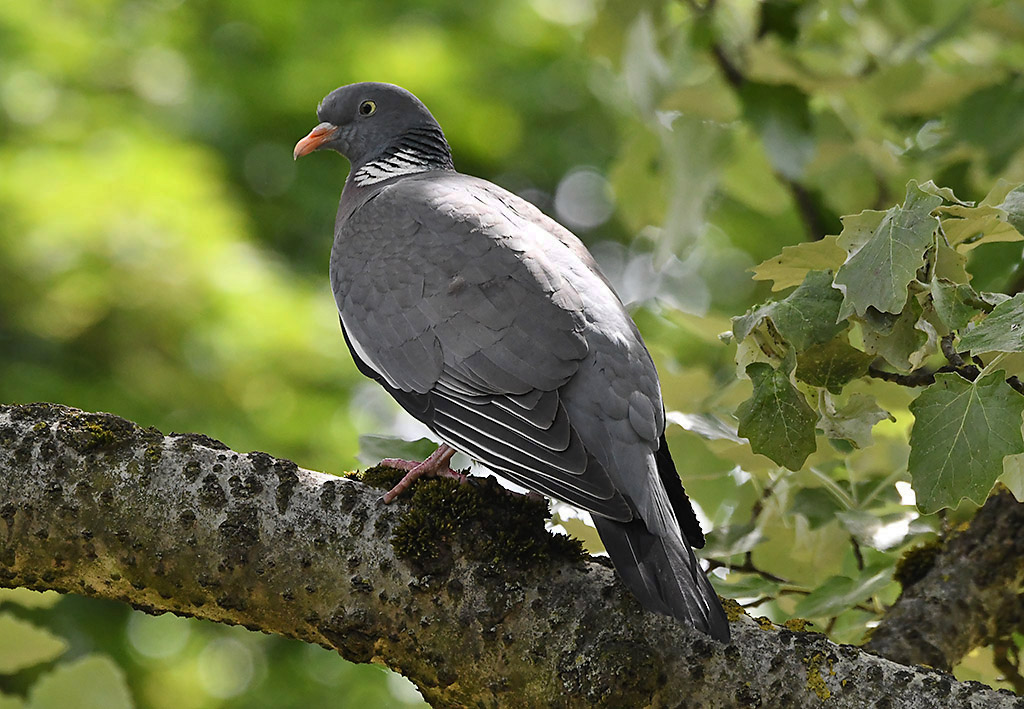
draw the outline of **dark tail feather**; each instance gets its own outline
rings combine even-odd
[[[723,642],[729,642],[730,632],[728,622],[718,597],[701,569],[691,548],[683,538],[664,538],[651,533],[640,519],[625,523],[618,522],[594,515],[595,525],[616,569],[626,584],[646,609],[674,617],[688,623]]]
[[[705,540],[701,527],[688,497],[684,489],[668,447],[664,432],[660,438],[659,448],[656,452],[656,464],[660,479],[665,489],[682,532],[692,548],[703,548]]]

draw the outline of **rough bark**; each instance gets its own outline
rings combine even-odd
[[[762,628],[741,614],[733,624],[734,642],[726,647],[665,617],[643,612],[607,566],[574,552],[571,544],[543,532],[543,507],[525,498],[512,498],[487,484],[458,486],[450,480],[417,483],[412,502],[429,506],[422,512],[404,500],[388,507],[380,503],[380,490],[357,481],[312,472],[262,453],[237,453],[202,435],[165,435],[113,416],[43,404],[0,408],[0,586],[24,586],[120,600],[150,612],[170,611],[303,639],[333,649],[354,662],[380,662],[411,678],[434,706],[531,707],[652,706],[681,707],[817,706],[852,707],[1022,707],[1024,700],[974,683],[958,683],[945,673],[895,663],[812,634]]]
[[[919,548],[904,558],[898,574],[904,587],[902,594],[872,633],[866,649],[900,662],[924,664],[949,671],[973,648],[994,642],[1024,628],[1024,504],[1018,503],[1008,491],[1003,490],[992,496],[979,510],[967,528],[957,530],[945,540]]]

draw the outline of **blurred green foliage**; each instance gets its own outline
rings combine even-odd
[[[1024,9],[1019,3],[964,0],[642,0],[497,0],[491,3],[314,2],[131,0],[0,4],[0,401],[48,400],[121,415],[166,431],[203,431],[240,450],[262,449],[332,473],[356,466],[358,433],[410,433],[383,395],[356,373],[343,347],[325,274],[335,208],[345,164],[331,154],[292,163],[291,146],[315,124],[314,106],[331,88],[357,80],[392,81],[421,96],[445,128],[459,167],[523,194],[581,233],[632,308],[662,372],[673,450],[688,489],[712,529],[708,550],[720,590],[778,621],[802,613],[839,641],[856,642],[898,592],[890,571],[903,549],[933,534],[945,521],[917,511],[906,492],[910,391],[867,384],[858,389],[894,415],[873,427],[873,446],[817,451],[797,473],[786,472],[736,437],[734,412],[752,391],[735,369],[735,348],[718,340],[735,316],[769,296],[746,270],[791,246],[841,232],[840,216],[899,203],[910,178],[951,187],[961,199],[980,200],[999,179],[1024,182]],[[0,706],[60,706],[61,682],[85,689],[94,678],[97,701],[148,707],[406,706],[416,701],[404,680],[293,642],[166,616],[153,619],[112,604],[67,597],[54,604],[3,596],[0,622],[37,628],[31,666],[0,668]],[[1020,244],[998,242],[970,255],[975,289],[1015,293],[1024,285]],[[990,657],[978,654],[957,671],[1000,686]],[[559,522],[595,547],[594,532],[563,509]],[[945,522],[971,514],[966,503]]]

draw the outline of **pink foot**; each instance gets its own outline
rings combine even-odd
[[[383,501],[388,504],[410,487],[414,481],[423,476],[430,477],[450,477],[465,483],[467,476],[450,468],[449,461],[456,451],[445,444],[441,444],[427,459],[421,462],[390,458],[382,460],[380,464],[408,472],[402,480],[383,496]]]

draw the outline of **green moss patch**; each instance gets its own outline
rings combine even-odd
[[[894,572],[894,577],[905,589],[924,578],[933,567],[944,546],[944,542],[939,539],[934,539],[919,546],[907,550],[897,562]]]
[[[387,466],[377,465],[362,471],[345,472],[342,477],[357,480],[367,485],[385,490],[389,490],[395,486],[404,476],[406,472]]]
[[[444,566],[453,543],[458,543],[462,555],[475,561],[487,563],[501,563],[505,568],[517,566],[527,568],[551,559],[582,560],[585,555],[580,541],[561,535],[555,535],[544,529],[548,511],[546,502],[512,494],[501,488],[492,476],[463,484],[448,478],[418,481],[407,494],[408,510],[394,530],[391,542],[397,556],[425,567]],[[394,477],[386,477],[385,471],[370,469],[363,474],[363,481],[373,485],[368,476],[385,488],[400,480],[400,472]]]

